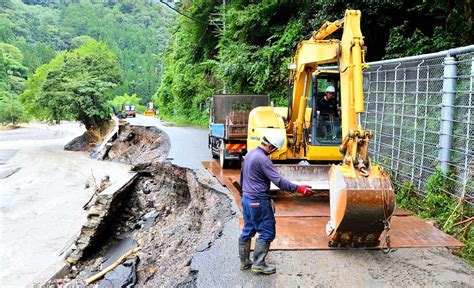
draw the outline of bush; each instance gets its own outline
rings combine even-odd
[[[23,119],[23,108],[18,98],[15,94],[9,93],[5,91],[0,91],[0,123],[5,124],[15,124]]]

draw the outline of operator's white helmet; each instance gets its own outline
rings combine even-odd
[[[325,92],[335,93],[335,90],[334,86],[330,85],[332,86],[329,86],[327,87]]]
[[[271,130],[267,132],[266,132],[263,138],[263,140],[267,142],[280,150],[283,145],[285,140],[285,133],[281,131],[275,130]]]

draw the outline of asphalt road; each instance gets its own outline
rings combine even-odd
[[[226,223],[221,237],[215,240],[209,248],[195,253],[190,267],[195,273],[197,287],[426,287],[474,287],[474,270],[462,259],[453,255],[446,248],[400,249],[386,255],[377,250],[326,250],[270,251],[266,262],[277,267],[277,273],[269,276],[253,274],[249,271],[240,271],[237,246],[240,233],[239,222],[240,212],[228,190],[220,185],[201,165],[201,161],[211,159],[210,153],[207,147],[207,130],[169,126],[155,118],[140,115],[135,119],[127,119],[130,123],[138,125],[153,125],[163,130],[170,136],[171,150],[168,156],[174,164],[196,170],[200,178],[205,178],[207,183],[211,183],[212,187],[228,195],[235,213],[234,217]]]

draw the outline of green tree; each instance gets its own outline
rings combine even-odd
[[[24,89],[27,76],[28,69],[22,64],[23,59],[23,55],[20,50],[16,47],[12,45],[0,42],[0,89],[3,89],[5,91],[10,91],[16,94],[21,93]]]
[[[16,123],[23,119],[23,109],[17,95],[22,92],[26,86],[26,81],[28,69],[22,65],[23,55],[19,49],[12,45],[0,42],[0,123],[4,124],[9,123]]]
[[[29,87],[21,97],[30,111],[38,109],[41,113],[36,113],[37,117],[53,121],[59,121],[65,119],[74,119],[83,123],[87,130],[99,129],[109,120],[109,108],[107,102],[112,96],[112,91],[120,82],[120,75],[115,54],[109,51],[104,43],[93,41],[89,41],[81,47],[70,52],[64,52],[55,57],[50,63],[39,68],[35,74],[30,78]]]
[[[41,104],[38,100],[39,96],[42,91],[43,85],[49,72],[49,71],[57,69],[61,66],[63,62],[65,57],[68,52],[63,52],[58,54],[48,63],[41,66],[37,68],[34,74],[29,77],[27,83],[27,87],[24,92],[20,94],[19,98],[25,109],[28,118],[33,118],[41,120],[50,120],[52,119],[50,111],[47,106]]]

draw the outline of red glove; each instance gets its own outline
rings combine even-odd
[[[302,185],[298,185],[297,188],[297,192],[307,197],[309,197],[313,195],[313,191],[312,191],[310,186]]]

